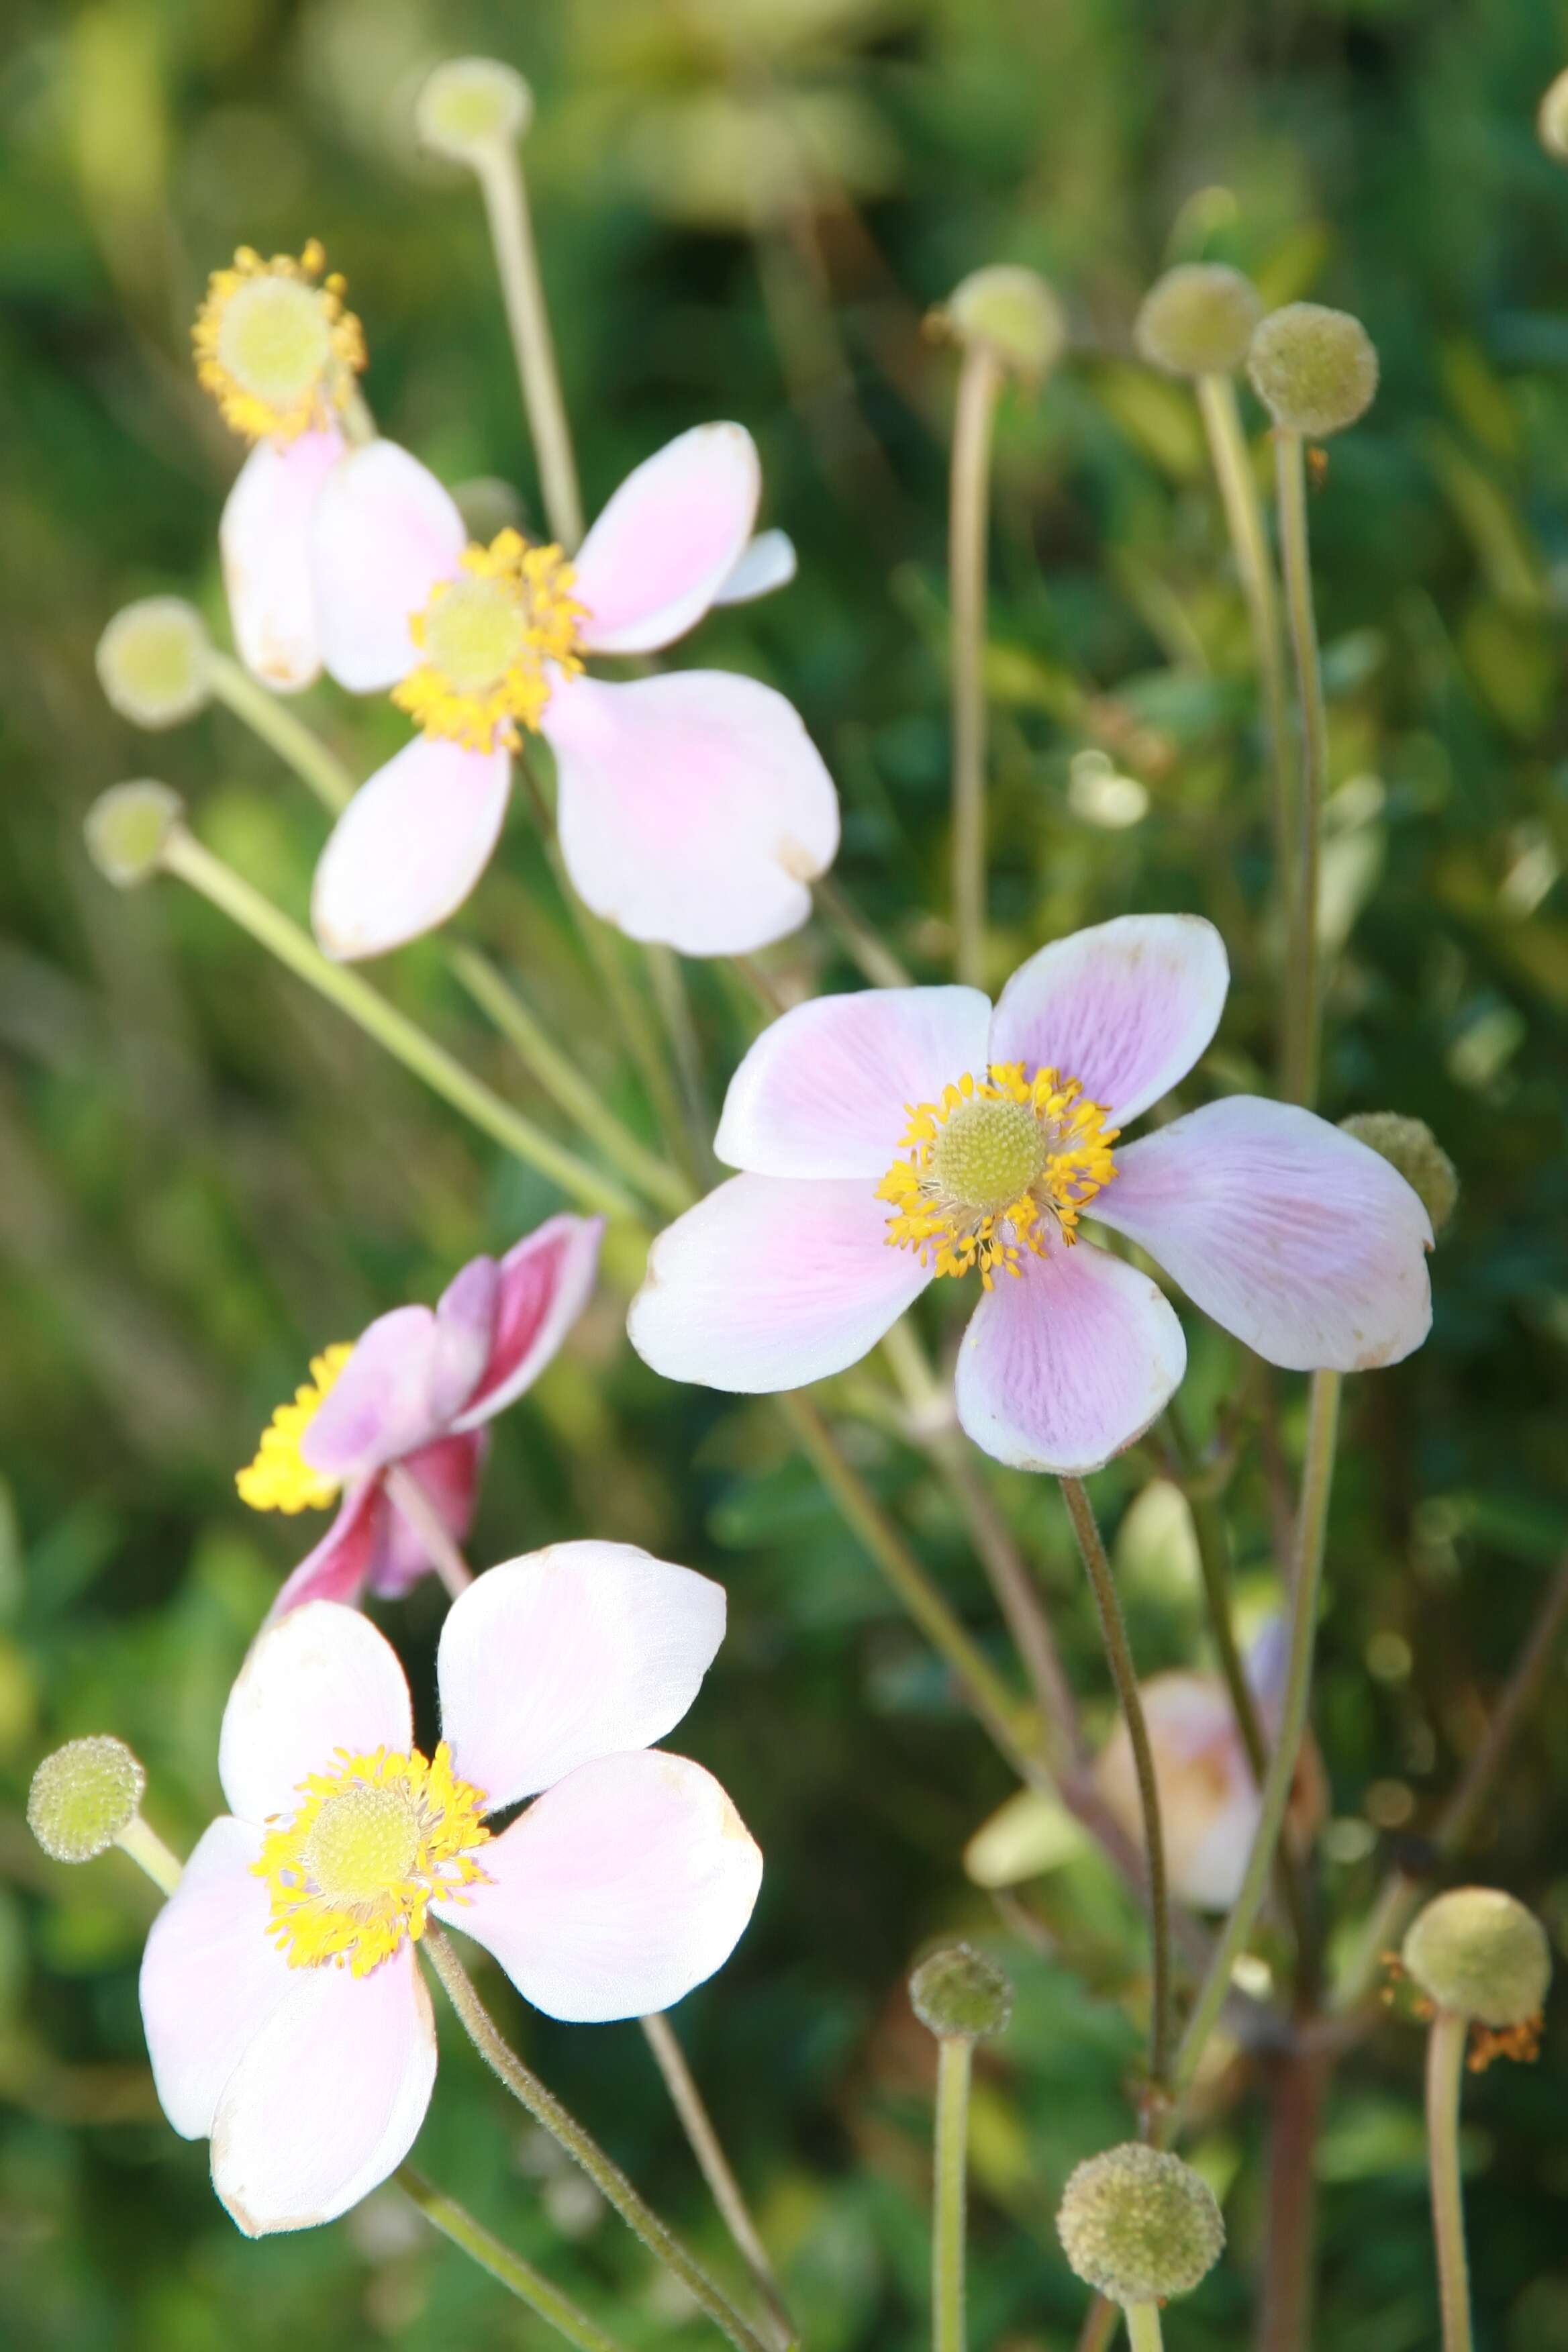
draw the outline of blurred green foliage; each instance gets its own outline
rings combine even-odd
[[[731,415],[756,434],[802,575],[785,595],[710,621],[699,657],[766,676],[791,693],[825,749],[846,804],[841,878],[907,960],[939,977],[945,924],[944,470],[952,354],[922,338],[921,315],[967,270],[994,258],[1045,271],[1072,322],[1073,349],[1040,400],[1003,409],[993,564],[996,978],[1040,940],[1129,908],[1210,913],[1227,936],[1232,1003],[1199,1085],[1267,1087],[1271,1060],[1266,835],[1245,626],[1187,392],[1131,356],[1131,320],[1167,261],[1236,262],[1277,302],[1304,295],[1342,303],[1367,322],[1384,386],[1369,417],[1335,446],[1313,507],[1334,759],[1326,882],[1340,952],[1329,1003],[1324,1107],[1426,1118],[1459,1166],[1461,1208],[1436,1261],[1436,1328],[1402,1368],[1350,1399],[1332,1530],[1316,1721],[1332,1782],[1327,1899],[1352,1919],[1472,1752],[1568,1525],[1568,180],[1531,131],[1539,91],[1568,57],[1568,9],[1545,0],[12,0],[0,54],[0,2252],[7,2341],[40,2352],[536,2345],[544,2334],[391,2193],[341,2227],[245,2243],[210,2197],[203,2151],[163,2124],[134,2000],[150,1891],[118,1855],[74,1874],[28,1843],[20,1810],[36,1757],[58,1739],[112,1730],[144,1758],[151,1819],[183,1847],[216,1805],[216,1727],[249,1633],[294,1555],[298,1526],[252,1519],[231,1471],[305,1360],[554,1203],[175,886],[114,897],[90,871],[79,821],[95,793],[121,775],[156,773],[188,796],[201,835],[280,900],[302,910],[321,814],[230,719],[139,740],[107,712],[90,654],[105,620],[150,590],[195,595],[223,640],[216,514],[237,459],[186,361],[187,324],[205,279],[239,241],[293,249],[317,233],[350,279],[377,418],[458,484],[500,478],[534,495],[479,206],[461,176],[412,152],[408,109],[422,71],[444,54],[487,50],[533,80],[540,111],[526,159],[590,508],[665,436]],[[1019,1985],[1008,2038],[982,2059],[976,2102],[972,2332],[978,2347],[1065,2347],[1082,2294],[1054,2243],[1056,2197],[1074,2161],[1127,2133],[1142,1948],[1132,1910],[1095,1861],[1068,1857],[1028,1889],[1041,1948],[1011,1933],[963,1874],[964,1845],[1009,1781],[764,1409],[661,1385],[626,1352],[618,1318],[636,1265],[620,1253],[564,1359],[499,1428],[473,1550],[481,1561],[583,1532],[629,1536],[724,1579],[731,1637],[682,1738],[733,1790],[769,1858],[758,1919],[731,1964],[677,2021],[816,2352],[919,2342],[924,2328],[929,2050],[902,1972],[924,1936],[962,1928],[1003,1958]],[[1344,2352],[1403,2352],[1435,2338],[1415,2035],[1393,2023],[1335,2086],[1321,2148],[1321,2337]],[[636,2344],[698,2340],[629,2245],[450,2040],[420,2150],[437,2179]],[[1568,2346],[1560,2024],[1534,2070],[1500,2066],[1468,2093],[1472,2263],[1482,2340],[1510,2352]],[[488,1980],[542,2072],[721,2265],[727,2258],[636,2028],[556,2029]],[[467,919],[632,1118],[642,1117],[523,811]],[[1568,1709],[1560,1664],[1489,1806],[1474,1863],[1568,1935]],[[1226,2201],[1231,2252],[1172,2326],[1185,2347],[1243,2341],[1260,2254],[1260,2105],[1241,2063],[1208,2087],[1191,2142]],[[893,1437],[846,1423],[857,1457],[987,1642],[992,1610],[945,1496]],[[1120,1529],[1137,1655],[1147,1671],[1203,1654],[1192,1576],[1155,1506]],[[1078,1686],[1103,1718],[1105,1684],[1055,1494],[1020,1476],[996,1490],[1041,1564]],[[528,1100],[528,1082],[417,948],[380,976],[496,1084]],[[401,740],[385,709],[313,689],[304,708],[360,773]],[[1250,1454],[1231,1496],[1245,1599],[1275,1591],[1268,1486]],[[689,971],[715,1087],[753,1018],[726,974]],[[1189,1391],[1200,1423],[1240,1371],[1233,1349],[1193,1324]],[[790,992],[853,983],[815,933],[765,959]],[[437,1602],[424,1592],[393,1627],[427,1697]],[[1111,1526],[1148,1483],[1134,1454],[1095,1486]]]

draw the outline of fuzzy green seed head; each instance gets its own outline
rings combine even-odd
[[[89,855],[100,873],[118,888],[132,888],[144,882],[158,871],[168,837],[184,813],[184,803],[172,789],[157,782],[145,780],[118,784],[100,794],[85,818],[84,832]]]
[[[143,730],[160,730],[174,726],[195,715],[209,699],[207,675],[208,635],[199,614],[188,604],[175,597],[153,597],[125,606],[109,624],[99,641],[95,658],[105,698],[118,712]]]
[[[1244,363],[1262,312],[1262,302],[1251,282],[1237,269],[1220,264],[1184,264],[1168,270],[1147,293],[1135,321],[1134,341],[1142,357],[1168,373],[1189,377],[1232,373]]]
[[[534,115],[531,88],[521,74],[500,61],[478,57],[447,61],[435,68],[424,84],[416,101],[416,126],[421,143],[458,163],[471,163],[497,146],[522,139]]]
[[[27,1806],[27,1820],[37,1843],[56,1861],[75,1864],[87,1862],[104,1853],[138,1813],[145,1785],[145,1771],[132,1751],[115,1737],[88,1737],[68,1743],[41,1761],[33,1778]]]
[[[1424,1121],[1391,1111],[1356,1114],[1340,1122],[1342,1130],[1370,1148],[1389,1162],[1414,1190],[1428,1213],[1435,1236],[1440,1234],[1451,1217],[1458,1199],[1459,1182],[1454,1165]]]
[[[1187,2293],[1200,2282],[1217,2259],[1225,2242],[1224,2222],[1213,2194],[1198,2174],[1175,2155],[1130,2142],[1081,2163],[1068,2179],[1058,2216],[1058,2231],[1068,2260],[1078,2277],[1121,2305],[1160,2301]]]
[[[940,322],[960,343],[987,348],[999,363],[1015,374],[1033,383],[1041,380],[1058,361],[1067,341],[1066,320],[1055,292],[1037,272],[1017,265],[993,265],[973,272],[961,283],[938,316]]]
[[[1550,85],[1541,100],[1537,118],[1538,135],[1546,152],[1558,162],[1568,163],[1568,69],[1563,69]]]
[[[1542,1926],[1524,1906],[1505,1893],[1479,1886],[1451,1890],[1425,1906],[1406,1933],[1401,1956],[1408,1974],[1438,2008],[1497,2029],[1521,2025],[1540,2015],[1552,1973],[1551,1949]]]
[[[937,1949],[916,1966],[910,1978],[910,2002],[921,2022],[938,2038],[982,2039],[998,2036],[1005,2031],[1012,2014],[1012,1986],[1004,1972],[966,1943],[961,1942]]]
[[[1255,331],[1248,357],[1248,372],[1255,390],[1277,425],[1311,439],[1321,440],[1352,425],[1369,407],[1377,389],[1379,370],[1376,351],[1361,322],[1348,313],[1310,303],[1294,303],[1268,315]]]

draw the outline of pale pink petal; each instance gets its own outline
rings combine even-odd
[[[989,1055],[994,1063],[1023,1062],[1029,1069],[1046,1065],[1080,1081],[1086,1095],[1123,1125],[1166,1093],[1185,1075],[1211,1040],[1218,1023],[1229,980],[1224,944],[1212,924],[1187,915],[1122,916],[1053,942],[1030,958],[1010,979],[996,1006]]]
[[[489,1570],[457,1600],[445,1620],[437,1660],[443,1730],[460,1776],[484,1790],[491,1811],[545,1789],[592,1759],[649,1747],[684,1717],[723,1637],[726,1603],[721,1586],[687,1569],[658,1560],[634,1546],[599,1541],[562,1543]]]
[[[752,537],[711,601],[718,606],[749,602],[777,590],[794,581],[797,568],[796,551],[789,537],[782,530],[771,529]]]
[[[473,1887],[471,1902],[435,1905],[441,1917],[487,1946],[527,2000],[552,2016],[573,2021],[600,2021],[663,2011],[715,1971],[728,1958],[751,1916],[761,1879],[762,1855],[721,1785],[698,1764],[657,1749],[586,1762],[539,1799],[480,1856],[491,1883]]]
[[[529,1387],[551,1360],[588,1301],[595,1278],[604,1220],[563,1213],[548,1221],[509,1252],[501,1263],[488,1360],[452,1425],[460,1431],[493,1415]]]
[[[613,686],[578,677],[556,686],[542,722],[557,761],[560,844],[573,884],[589,907],[635,939],[660,941],[694,956],[748,952],[800,927],[811,911],[809,882],[831,863],[838,844],[838,807],[833,782],[795,710],[782,696],[750,677],[694,670]]]
[[[1430,1326],[1431,1304],[1426,1254],[1433,1240],[1428,1217],[1413,1190],[1380,1155],[1300,1107],[1240,1096],[1208,1105],[1117,1152],[1119,1175],[1095,1200],[1091,1214],[1145,1246],[1202,1310],[1268,1360],[1288,1369],[1364,1370],[1400,1360],[1422,1342]]]
[[[425,2117],[436,2073],[437,2047],[431,2003],[411,1945],[407,1945],[362,1979],[332,1965],[294,1971],[295,1985],[252,2041],[220,2097],[211,2133],[213,2187],[239,2228],[252,2237],[324,2223],[349,2210],[388,2177],[407,2153]]]
[[[391,1310],[367,1327],[302,1436],[300,1452],[309,1465],[324,1475],[345,1481],[378,1469],[432,1442],[446,1430],[479,1377],[490,1349],[490,1333],[487,1320],[451,1311],[444,1298],[441,1312],[416,1304]],[[465,1280],[466,1291],[484,1286]]]
[[[743,1174],[722,1184],[658,1236],[650,1252],[644,1286],[632,1302],[627,1327],[634,1349],[664,1377],[737,1392],[772,1392],[798,1387],[847,1368],[868,1353],[932,1278],[914,1254],[887,1244],[888,1207],[866,1181],[802,1181]]]
[[[243,1821],[257,1823],[297,1811],[299,1785],[308,1775],[331,1769],[335,1749],[407,1751],[412,1743],[412,1711],[407,1685],[395,1654],[381,1633],[357,1610],[313,1600],[264,1628],[253,1644],[227,1700],[220,1733],[219,1776],[230,1807]]]
[[[406,1456],[399,1466],[421,1486],[455,1543],[461,1545],[468,1533],[487,1439],[483,1431],[446,1437]],[[370,1568],[370,1588],[381,1597],[398,1598],[435,1566],[421,1538],[412,1529],[399,1509],[389,1499],[384,1515],[384,1539]]]
[[[956,1403],[959,1421],[975,1444],[1005,1464],[1022,1469],[1077,1476],[1097,1468],[1142,1433],[1163,1407],[1183,1376],[1186,1352],[1180,1323],[1160,1290],[1146,1276],[1089,1243],[1068,1248],[1056,1243],[1041,1258],[1024,1251],[1020,1276],[999,1275],[972,1317],[956,1361]]]
[[[208,2136],[222,2091],[247,2047],[298,1979],[265,1932],[270,1909],[270,1890],[251,1870],[260,1853],[262,1832],[255,1826],[223,1815],[209,1825],[190,1854],[178,1885],[148,1931],[140,1977],[140,1998],[146,2040],[159,2100],[173,2128],[188,2139]]]
[[[303,434],[282,449],[265,440],[256,446],[242,467],[224,508],[219,534],[222,567],[237,648],[245,666],[268,688],[288,694],[307,687],[321,671],[321,652],[310,553],[314,513],[323,483],[346,449],[342,435],[335,430]]]
[[[365,781],[337,821],[315,870],[311,912],[316,937],[328,954],[342,961],[377,956],[440,925],[468,898],[490,859],[501,829],[510,793],[510,761],[504,745],[477,752],[449,740],[419,736]]]
[[[619,487],[588,533],[574,562],[575,595],[586,610],[582,640],[588,650],[612,654],[641,653],[664,646],[689,629],[715,600],[747,546],[760,493],[760,466],[752,436],[737,424],[715,423],[689,429],[633,471]]]
[[[363,1479],[349,1488],[327,1533],[289,1575],[273,1601],[266,1622],[269,1625],[310,1600],[355,1605],[383,1557],[387,1533],[387,1508],[378,1480]]]
[[[978,989],[950,986],[871,990],[810,1000],[781,1014],[752,1045],[731,1081],[713,1149],[720,1160],[746,1171],[783,1177],[865,1177],[875,1185],[899,1156],[908,1106],[940,1097],[942,1088],[969,1072],[983,1075],[987,1058],[991,1003]]]
[[[407,452],[390,441],[377,440],[352,451],[331,473],[316,508],[310,552],[324,665],[338,683],[356,693],[389,688],[415,666],[420,656],[408,629],[409,616],[424,609],[435,583],[452,576],[467,541],[467,530],[454,500],[432,474]]]

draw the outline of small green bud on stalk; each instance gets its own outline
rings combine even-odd
[[[1439,1235],[1449,1221],[1458,1200],[1459,1181],[1453,1163],[1424,1121],[1394,1112],[1371,1112],[1353,1115],[1340,1122],[1342,1131],[1372,1149],[1392,1165],[1417,1194],[1428,1214],[1435,1236]]]
[[[1186,377],[1229,374],[1243,365],[1263,311],[1261,300],[1252,283],[1237,269],[1221,264],[1183,264],[1166,272],[1146,294],[1134,324],[1134,342],[1142,357],[1167,373]]]
[[[116,1738],[102,1736],[75,1739],[44,1759],[33,1777],[27,1805],[27,1822],[38,1843],[52,1859],[68,1864],[82,1864],[106,1853],[138,1814],[145,1786],[145,1770],[132,1751]]]
[[[530,85],[514,68],[495,59],[470,58],[447,61],[434,69],[424,84],[416,101],[415,117],[418,138],[426,148],[457,163],[468,164],[496,146],[518,142],[529,131],[535,105]]]
[[[1406,1932],[1401,1954],[1405,1971],[1439,2011],[1496,2029],[1521,2028],[1540,2016],[1552,1973],[1551,1948],[1542,1925],[1521,1902],[1500,1890],[1466,1886],[1445,1893],[1425,1906]]]
[[[1352,425],[1369,408],[1377,388],[1379,369],[1376,351],[1361,322],[1348,313],[1310,303],[1294,303],[1268,315],[1255,331],[1247,359],[1252,385],[1279,427],[1320,441]]]
[[[1067,323],[1058,300],[1048,284],[1034,270],[1016,265],[992,265],[973,273],[961,283],[946,303],[931,314],[931,327],[968,348],[986,351],[1000,368],[1024,381],[1038,383],[1058,361],[1067,342]]]
[[[83,828],[89,853],[99,871],[118,888],[132,888],[147,881],[160,869],[166,843],[184,814],[184,803],[171,788],[153,781],[142,780],[117,784],[101,794],[89,812]]]
[[[955,2037],[971,2041],[1000,2035],[1006,2030],[1012,2012],[1012,1986],[1004,1972],[967,1943],[960,1942],[935,1950],[915,1967],[910,1978],[910,2002],[921,2022],[939,2039]]]
[[[154,597],[128,604],[109,622],[95,651],[98,672],[106,698],[121,715],[146,730],[163,730],[184,722],[205,707],[212,692],[207,667],[211,643],[200,614],[188,603],[175,597]]]
[[[1078,2276],[1108,2298],[1125,2306],[1154,2305],[1194,2289],[1217,2260],[1226,2238],[1218,2204],[1203,2179],[1177,2156],[1138,2143],[1127,2143],[1080,2163],[1067,2182],[1058,2217],[1058,2231],[1068,2263]]]
[[[1557,162],[1568,163],[1568,69],[1563,69],[1550,85],[1541,100],[1537,118],[1538,135],[1544,151]]]

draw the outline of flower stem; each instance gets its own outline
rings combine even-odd
[[[934,2196],[932,2266],[933,2352],[965,2352],[965,2231],[967,2136],[973,2043],[965,2035],[943,2035],[939,2040],[934,2145]]]
[[[843,887],[828,875],[816,877],[811,887],[816,906],[865,979],[875,987],[909,987],[912,977],[899,957],[886,945],[857,908]]]
[[[741,2352],[771,2352],[763,2340],[647,2203],[617,2166],[510,2048],[490,2017],[453,1947],[441,1928],[427,1926],[422,1945],[471,2042],[500,2082],[580,2167],[648,2250],[678,2277]]]
[[[1433,2219],[1440,2297],[1443,2352],[1472,2352],[1472,2333],[1458,2146],[1458,2116],[1468,2021],[1453,2012],[1440,2010],[1433,2019],[1428,2040],[1426,2101]]]
[[[952,716],[952,884],[957,979],[971,985],[984,985],[985,906],[985,774],[986,736],[984,676],[990,461],[994,420],[1004,373],[993,352],[977,343],[966,348],[960,373],[952,441],[950,493],[950,589]]]
[[[455,1600],[473,1580],[473,1573],[441,1517],[416,1478],[401,1465],[393,1465],[384,1475],[385,1491],[403,1519],[426,1550],[449,1596]]]
[[[622,2347],[539,2272],[487,2231],[458,2201],[436,2189],[410,2166],[404,2163],[392,2178],[437,2230],[469,2255],[479,2266],[582,2352],[622,2352]]]
[[[1173,2020],[1169,1898],[1161,1811],[1152,1751],[1134,1666],[1110,1568],[1089,1497],[1080,1479],[1063,1477],[1059,1483],[1094,1597],[1108,1660],[1130,1736],[1142,1814],[1152,1952],[1150,2076],[1156,2092],[1168,2089]]]
[[[1327,726],[1312,593],[1307,512],[1304,446],[1300,435],[1278,427],[1275,434],[1278,506],[1286,604],[1300,706],[1300,775],[1297,811],[1298,850],[1288,953],[1289,1022],[1284,1077],[1287,1098],[1311,1107],[1317,1088],[1321,1008],[1318,927],[1321,821],[1327,767]]]
[[[799,2340],[772,2264],[676,2035],[666,2016],[657,2013],[641,2018],[643,2031],[702,2174],[728,2230],[751,2274],[766,2308],[779,2351],[785,2352]]]
[[[334,816],[345,807],[357,787],[351,772],[280,699],[256,682],[237,661],[216,648],[208,648],[205,673],[214,696],[280,757]]]
[[[1258,2352],[1305,2352],[1310,2342],[1314,2284],[1316,2184],[1315,2159],[1331,2063],[1319,2053],[1295,2047],[1282,2052],[1268,2063],[1267,2077],[1268,2114],[1265,2243],[1267,2253],[1257,2338]]]
[[[545,511],[552,536],[570,555],[584,536],[584,519],[577,474],[540,275],[521,156],[514,140],[497,138],[475,152],[475,167],[484,200],[525,405],[535,448]]]
[[[1125,2306],[1125,2315],[1131,2352],[1162,2352],[1163,2337],[1158,2305],[1152,2303],[1141,2303]]]
[[[1179,2094],[1190,2084],[1205,2042],[1229,1991],[1232,1974],[1260,1909],[1294,1781],[1308,1714],[1327,1515],[1335,1460],[1342,1375],[1321,1370],[1312,1375],[1308,1436],[1297,1528],[1287,1674],[1279,1727],[1261,1794],[1259,1818],[1237,1898],[1226,1919],[1177,2053],[1173,2086]]]
[[[226,913],[289,968],[346,1013],[425,1083],[521,1160],[538,1171],[584,1208],[640,1224],[644,1220],[628,1194],[518,1112],[353,971],[327,960],[305,931],[231,868],[203,847],[183,825],[174,825],[164,846],[162,864]]]
[[[180,1860],[139,1814],[135,1814],[117,1833],[113,1841],[144,1873],[166,1897],[173,1894],[183,1874]]]
[[[701,1050],[680,961],[673,949],[653,942],[643,949],[652,997],[671,1051],[693,1162],[710,1179],[716,1167],[709,1146],[714,1124],[705,1094]]]
[[[1114,2336],[1121,2315],[1120,2306],[1104,2296],[1096,2295],[1086,2316],[1077,2342],[1076,2352],[1106,2352]]]

